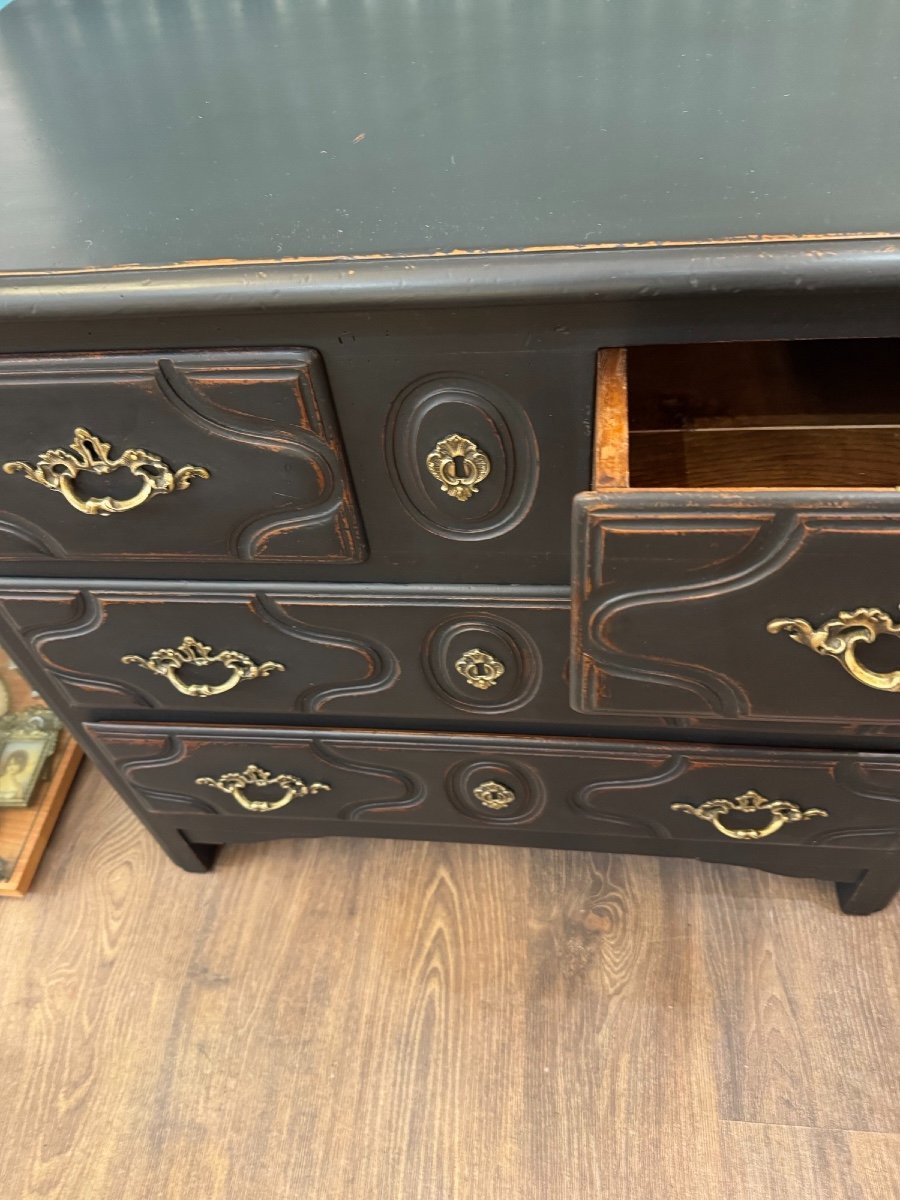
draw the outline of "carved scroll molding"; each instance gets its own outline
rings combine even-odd
[[[260,514],[233,528],[229,539],[234,556],[246,560],[359,562],[366,557],[367,551],[343,449],[318,356],[306,353],[293,364],[233,364],[244,382],[260,381],[279,382],[293,393],[296,405],[296,424],[274,421],[259,411],[240,411],[215,404],[214,393],[202,389],[201,380],[216,379],[215,367],[185,358],[159,361],[156,377],[162,393],[177,413],[196,427],[216,437],[288,457],[302,463],[308,476],[318,480],[318,494],[314,502],[292,512],[288,505],[271,514]],[[304,554],[303,543],[314,529],[325,535],[316,548]],[[279,551],[279,542],[290,542],[294,552]],[[323,548],[329,539],[335,543],[329,551]],[[227,378],[228,367],[220,370],[220,378]]]
[[[180,353],[167,360],[143,353],[4,360],[0,365],[0,400],[29,387],[30,427],[19,419],[10,425],[5,452],[11,466],[31,463],[50,446],[63,449],[75,426],[101,434],[85,451],[96,460],[107,443],[119,457],[109,464],[118,478],[136,466],[135,454],[147,459],[131,489],[117,498],[72,493],[70,501],[84,513],[119,514],[104,522],[84,520],[45,488],[25,488],[19,475],[1,476],[0,558],[48,557],[89,562],[130,560],[139,562],[234,561],[351,563],[364,560],[367,548],[324,372],[317,353],[302,350]],[[168,518],[158,502],[138,507],[137,500],[161,493],[157,485],[171,476],[174,488],[190,481],[183,470],[166,472],[170,463],[202,463],[202,470],[189,469],[202,482],[167,499]],[[129,412],[127,427],[121,425],[121,413]]]
[[[322,813],[304,806],[290,819],[354,821],[371,820],[419,807],[426,797],[426,782],[411,772],[379,764],[377,747],[349,739],[331,740],[304,733],[264,736],[243,736],[230,741],[209,731],[167,726],[164,732],[151,732],[151,727],[110,727],[93,723],[86,728],[108,760],[113,763],[141,807],[157,812],[233,813],[230,799],[224,798],[221,806],[203,797],[209,786],[196,783],[198,779],[230,770],[243,771],[249,757],[276,776],[286,774],[327,779],[330,788],[327,811]]]
[[[519,524],[531,510],[539,479],[539,457],[535,435],[525,411],[517,401],[486,381],[454,376],[432,376],[414,383],[397,397],[387,420],[385,450],[389,474],[401,503],[414,522],[439,537],[459,541],[474,541],[501,536]],[[453,437],[472,447],[472,487],[460,491],[451,485],[457,470],[448,464],[440,471],[440,453]]]
[[[97,633],[102,627],[105,615],[103,606],[96,594],[86,589],[74,593],[49,595],[49,603],[55,607],[67,605],[70,619],[62,624],[25,631],[21,634],[37,654],[43,668],[64,695],[68,703],[79,707],[93,704],[99,706],[106,698],[136,708],[153,708],[159,703],[138,685],[113,678],[95,671],[87,672],[62,666],[55,658],[55,647]],[[10,624],[16,628],[17,623],[7,604],[3,603],[2,607]]]
[[[430,631],[422,647],[422,665],[430,687],[443,702],[465,712],[508,712],[521,708],[532,701],[540,688],[543,672],[541,653],[533,638],[519,625],[497,614],[475,612],[439,623]],[[490,688],[473,689],[456,666],[474,646],[493,647],[490,657],[495,657],[502,669]]]
[[[613,777],[593,781],[578,790],[571,801],[572,807],[599,825],[608,825],[620,834],[646,837],[671,838],[673,834],[666,823],[648,813],[647,795],[635,795],[634,814],[605,811],[604,806],[608,797],[630,792],[645,793],[650,789],[670,783],[684,776],[690,769],[690,760],[682,754],[674,753],[669,756],[658,756],[647,764],[650,769],[634,775],[618,772]]]
[[[256,593],[253,603],[253,611],[260,619],[286,636],[298,641],[347,651],[359,657],[361,668],[359,682],[318,681],[298,694],[294,702],[294,711],[316,713],[347,698],[372,694],[390,690],[400,677],[400,664],[394,652],[386,645],[373,639],[365,639],[329,629],[325,626],[313,627],[297,618],[290,609],[280,602],[278,595]]]
[[[679,660],[677,634],[680,623],[693,618],[688,605],[692,600],[705,601],[759,585],[790,561],[803,543],[805,528],[793,512],[781,512],[769,518],[746,522],[749,537],[726,563],[718,560],[706,571],[691,570],[689,579],[682,580],[673,569],[673,580],[638,588],[598,583],[583,601],[576,593],[575,623],[581,633],[575,644],[576,677],[573,686],[580,711],[617,711],[607,680],[618,678],[686,692],[695,698],[696,712],[731,717],[747,716],[751,708],[747,692],[738,680],[703,665]],[[643,613],[655,609],[670,611],[672,656],[631,653],[620,644],[617,625],[626,615],[632,623],[641,621]],[[646,524],[646,514],[630,519],[628,514],[603,514],[588,519],[582,527],[586,557],[584,572],[588,579],[602,579],[598,559],[604,552],[608,532]],[[711,518],[660,513],[656,527],[660,533],[701,533]],[[659,712],[684,713],[683,705],[667,710],[664,690],[652,706]]]

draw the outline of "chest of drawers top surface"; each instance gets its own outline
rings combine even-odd
[[[62,0],[15,0],[0,12],[0,176],[3,180],[0,273],[77,272],[84,290],[95,272],[246,265],[244,300],[261,292],[286,300],[270,270],[292,265],[294,283],[311,294],[336,264],[349,301],[376,267],[393,304],[423,292],[524,285],[522,260],[541,259],[536,291],[564,278],[575,288],[619,279],[621,262],[591,249],[715,245],[718,255],[694,257],[701,276],[733,242],[835,238],[834,253],[784,264],[823,278],[844,260],[860,275],[900,275],[891,255],[874,258],[858,240],[891,238],[900,228],[899,15],[842,0],[762,0],[742,7],[634,0],[467,4],[380,0],[362,7],[325,1],[167,4],[117,0],[74,6]],[[657,256],[626,251],[634,285],[696,289],[679,258],[667,286]],[[774,275],[781,258],[752,256],[734,261]]]

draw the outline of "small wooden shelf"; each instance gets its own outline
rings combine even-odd
[[[8,877],[0,880],[0,896],[23,897],[28,890],[43,854],[83,755],[81,748],[68,733],[62,732],[51,762],[47,777],[36,788],[34,801],[26,808],[0,808],[0,858],[14,865]]]

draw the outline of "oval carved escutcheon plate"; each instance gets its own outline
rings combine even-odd
[[[401,393],[392,407],[387,424],[386,453],[392,481],[405,508],[419,525],[440,537],[461,540],[479,540],[500,536],[516,526],[530,511],[538,482],[539,462],[536,439],[527,415],[516,401],[488,382],[461,377],[435,376],[418,382]],[[452,434],[467,438],[489,460],[489,471],[463,503],[446,492],[427,467],[429,455]]]
[[[540,652],[531,637],[522,629],[507,620],[488,614],[477,614],[444,622],[432,629],[423,647],[423,665],[430,684],[437,694],[456,708],[472,712],[503,712],[520,708],[533,699],[540,685],[542,672]],[[483,667],[470,668],[472,660],[479,660],[482,654],[500,667],[486,672]],[[492,680],[488,685],[483,684],[485,675]]]
[[[537,817],[544,808],[546,793],[542,780],[533,770],[522,765],[486,760],[478,760],[460,764],[449,772],[446,785],[448,794],[454,806],[467,816],[492,824],[518,824],[530,821]]]

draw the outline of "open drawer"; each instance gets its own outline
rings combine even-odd
[[[581,712],[662,715],[688,722],[725,718],[900,724],[900,365],[900,342],[857,342],[661,347],[602,351],[599,357],[593,491],[576,496],[574,509],[572,703]]]

